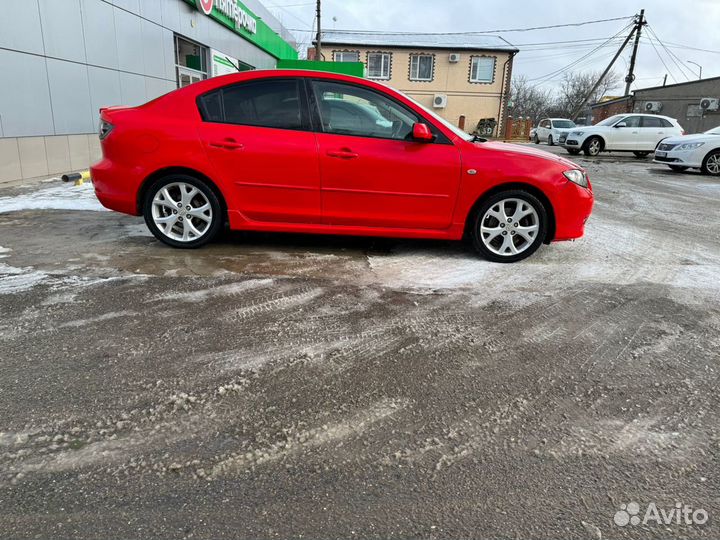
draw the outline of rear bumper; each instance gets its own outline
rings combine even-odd
[[[594,197],[590,189],[583,188],[569,181],[558,190],[553,204],[555,212],[556,226],[555,234],[552,241],[561,241],[570,240],[582,237],[585,231],[585,225],[589,218],[594,204]]]
[[[111,210],[133,215],[139,215],[137,201],[137,190],[139,186],[137,171],[131,169],[121,170],[114,162],[104,159],[90,167],[90,174],[97,198],[103,206]]]

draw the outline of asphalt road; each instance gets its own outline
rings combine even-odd
[[[720,534],[720,432],[718,387],[720,338],[720,181],[694,173],[676,174],[647,160],[607,155],[591,160],[579,157],[594,183],[598,203],[583,240],[544,247],[527,262],[501,266],[480,260],[462,243],[232,233],[206,249],[188,252],[163,247],[147,233],[141,219],[98,210],[90,189],[49,184],[0,192],[0,538],[566,538],[717,538]],[[671,511],[677,502],[708,513],[707,523],[616,525],[613,517],[629,502]]]

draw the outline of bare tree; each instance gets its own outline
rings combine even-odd
[[[515,118],[524,117],[530,117],[535,124],[545,115],[552,104],[553,100],[552,93],[548,90],[544,90],[528,82],[527,77],[523,76],[513,78],[511,88],[511,96],[510,100],[512,104],[510,111],[511,116]]]
[[[586,97],[603,72],[574,72],[572,73],[566,73],[560,86],[554,108],[557,114],[564,117],[570,117],[576,108],[581,105]],[[591,104],[596,102],[605,95],[612,90],[619,87],[622,83],[622,77],[615,72],[611,71],[601,82],[598,87],[587,100],[585,104]]]

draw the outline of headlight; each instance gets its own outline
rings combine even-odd
[[[698,148],[704,145],[706,143],[702,142],[698,142],[700,143],[687,143],[679,145],[675,150],[682,151],[693,150]]]
[[[100,140],[103,140],[109,135],[112,130],[114,126],[108,122],[101,119],[99,127],[99,136]]]
[[[584,171],[578,170],[570,170],[563,173],[566,178],[570,181],[582,187],[587,188],[588,186],[588,180],[586,175]]]
[[[584,131],[575,131],[571,133],[573,134],[571,135],[580,136],[584,135]]]

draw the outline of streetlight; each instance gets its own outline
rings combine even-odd
[[[699,70],[699,79],[702,79],[702,71],[703,69],[701,65],[693,61],[686,61],[689,63],[698,66]]]

